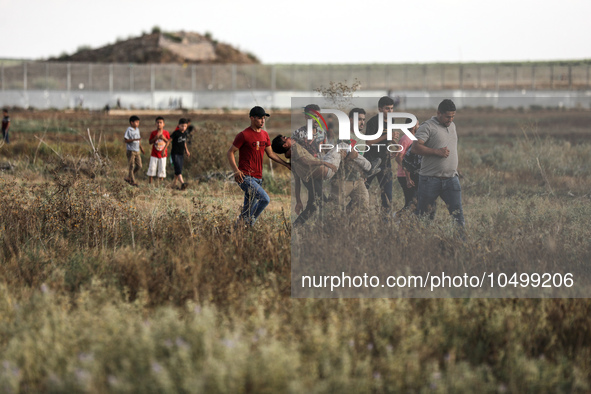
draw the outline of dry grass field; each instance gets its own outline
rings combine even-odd
[[[589,392],[591,388],[591,303],[586,299],[292,299],[290,279],[290,176],[283,168],[265,169],[264,180],[273,202],[250,232],[232,226],[243,198],[237,186],[223,177],[228,170],[225,154],[236,133],[248,125],[246,114],[188,114],[196,128],[184,174],[190,185],[186,191],[150,186],[142,173],[138,189],[125,184],[125,146],[122,141],[129,114],[116,114],[13,111],[10,145],[0,146],[0,262],[0,392],[155,392],[307,393],[312,392]],[[392,243],[446,244],[443,257],[469,266],[487,263],[492,267],[526,259],[542,266],[587,265],[591,259],[591,140],[588,133],[589,111],[469,109],[456,114],[468,239],[460,244],[447,229],[448,215],[440,208],[434,224],[411,233],[392,226]],[[271,135],[290,132],[289,113],[272,113],[267,129]],[[154,114],[140,114],[143,138],[152,130]],[[437,258],[429,252],[421,255],[411,249],[404,251],[407,258]],[[180,114],[164,115],[170,131]],[[403,206],[403,195],[395,183],[396,207]],[[416,111],[420,121],[432,115],[430,111]]]

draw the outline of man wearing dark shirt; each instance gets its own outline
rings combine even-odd
[[[370,147],[369,151],[364,154],[364,157],[371,162],[379,158],[381,162],[380,166],[381,170],[367,179],[366,186],[369,190],[372,180],[377,179],[381,192],[382,207],[386,214],[390,213],[392,198],[392,187],[393,181],[391,159],[391,154],[387,149],[387,145],[396,143],[399,133],[394,131],[393,135],[394,141],[387,141],[387,119],[388,113],[394,112],[394,100],[388,96],[383,96],[378,103],[378,111],[383,114],[383,134],[375,139],[366,141],[366,144]],[[366,131],[366,135],[375,135],[379,129],[379,114],[373,117],[367,122]]]

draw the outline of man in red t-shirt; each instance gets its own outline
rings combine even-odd
[[[250,117],[251,125],[236,136],[234,141],[227,153],[228,160],[234,172],[234,178],[245,194],[244,202],[239,219],[248,225],[252,226],[271,200],[262,187],[262,172],[264,152],[272,160],[290,169],[290,164],[278,157],[271,149],[271,142],[267,132],[263,129],[266,118],[270,116],[261,106],[255,106],[250,111]],[[239,160],[237,166],[234,154],[239,151]]]
[[[149,178],[149,182],[151,185],[153,177],[157,176],[159,180],[166,178],[166,168],[167,148],[170,142],[170,135],[168,131],[164,130],[164,118],[160,116],[156,118],[156,129],[150,134],[149,143],[153,145],[151,155],[149,166],[147,174]]]

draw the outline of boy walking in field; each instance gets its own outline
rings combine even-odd
[[[172,188],[175,187],[177,180],[180,181],[180,190],[185,190],[188,185],[183,181],[182,173],[184,154],[185,152],[189,158],[190,154],[187,145],[187,135],[186,131],[188,126],[188,120],[184,118],[181,118],[176,129],[171,136],[172,147],[171,150],[171,155],[175,176],[172,184]]]
[[[10,118],[8,114],[8,110],[4,108],[3,112],[2,127],[2,132],[4,141],[8,144],[9,142],[9,134]]]
[[[140,120],[138,116],[133,115],[129,119],[130,125],[126,131],[124,136],[124,140],[127,145],[128,173],[128,177],[124,180],[134,186],[138,186],[138,185],[135,179],[135,175],[142,167],[142,162],[140,154],[144,154],[145,153],[140,143],[141,138],[140,135],[139,126]]]
[[[152,178],[157,177],[160,179],[166,179],[166,169],[167,147],[170,141],[170,135],[168,131],[164,129],[165,122],[163,117],[160,116],[156,118],[156,129],[150,135],[149,143],[153,145],[150,160],[148,171],[149,183],[152,184]]]

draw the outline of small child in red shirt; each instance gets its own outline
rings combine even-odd
[[[166,170],[167,148],[170,142],[170,133],[164,129],[165,122],[163,117],[160,116],[156,118],[156,129],[150,134],[149,143],[153,145],[147,174],[149,178],[149,183],[152,184],[152,178],[157,176],[161,180],[166,178]]]

